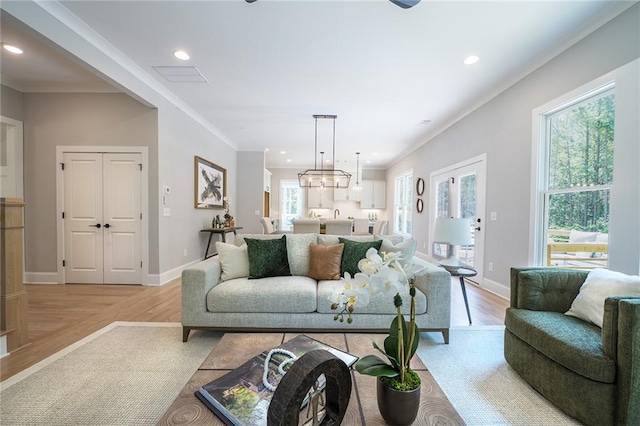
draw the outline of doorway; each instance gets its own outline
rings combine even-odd
[[[300,186],[298,180],[280,180],[280,230],[285,231],[293,231],[293,220],[295,219],[304,217],[304,211],[305,207],[304,198],[304,190]]]
[[[0,117],[0,197],[23,199],[23,122],[5,117]]]
[[[146,206],[142,192],[146,185],[146,155],[140,152],[76,152],[71,150],[60,152],[59,206],[62,220],[58,235],[58,246],[62,255],[62,283],[107,284],[146,284],[146,250]]]
[[[459,260],[477,271],[477,275],[470,280],[482,285],[483,279],[484,252],[485,208],[486,155],[482,155],[437,171],[431,174],[431,182],[432,206],[430,214],[430,235],[433,235],[436,218],[443,217],[468,218],[470,222],[470,229],[472,244],[468,246],[457,246],[457,255]],[[438,260],[446,257],[448,247],[444,244],[431,243],[432,256]]]

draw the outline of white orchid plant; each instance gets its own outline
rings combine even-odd
[[[389,335],[384,342],[384,351],[373,342],[373,347],[382,353],[390,363],[375,355],[364,356],[356,363],[356,370],[362,374],[380,377],[394,378],[397,383],[392,385],[397,388],[408,390],[417,387],[420,383],[419,378],[415,373],[411,374],[413,383],[406,383],[410,371],[409,364],[416,351],[419,340],[419,331],[415,323],[415,295],[414,278],[426,273],[426,268],[412,263],[410,259],[405,261],[400,253],[392,252],[379,254],[375,248],[369,248],[365,258],[359,261],[358,268],[361,272],[357,273],[352,277],[347,271],[342,279],[344,286],[336,289],[330,298],[332,309],[341,311],[334,316],[334,320],[344,321],[346,315],[346,320],[349,324],[353,322],[352,315],[357,307],[366,307],[374,296],[381,294],[392,299],[398,313],[390,326]],[[409,319],[408,324],[401,312],[403,300],[402,296],[408,293],[411,297]]]

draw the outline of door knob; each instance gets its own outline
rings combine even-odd
[[[477,231],[481,231],[481,227],[477,226],[479,227],[475,227],[476,232]],[[106,224],[105,227],[107,226]]]
[[[100,228],[101,226],[101,224],[97,223],[99,224],[94,225],[90,225],[88,226],[93,227]]]
[[[110,223],[109,225],[108,223],[103,226],[106,228],[110,228]]]

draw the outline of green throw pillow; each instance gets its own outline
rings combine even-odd
[[[339,238],[339,242],[344,244],[343,254],[342,255],[341,268],[340,273],[343,278],[345,272],[349,272],[352,277],[361,270],[358,269],[358,262],[366,256],[368,249],[372,247],[379,251],[383,240],[381,240],[362,242],[355,241],[344,238]]]
[[[256,279],[265,277],[282,276],[291,276],[288,260],[286,240],[286,236],[284,234],[283,237],[278,239],[269,239],[265,240],[245,238],[248,250],[249,268],[249,279]]]

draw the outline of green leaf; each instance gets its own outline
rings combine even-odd
[[[391,366],[387,364],[381,359],[374,355],[368,355],[361,358],[358,361],[355,366],[357,371],[362,374],[378,377],[380,376],[393,377],[398,376],[398,371]]]

